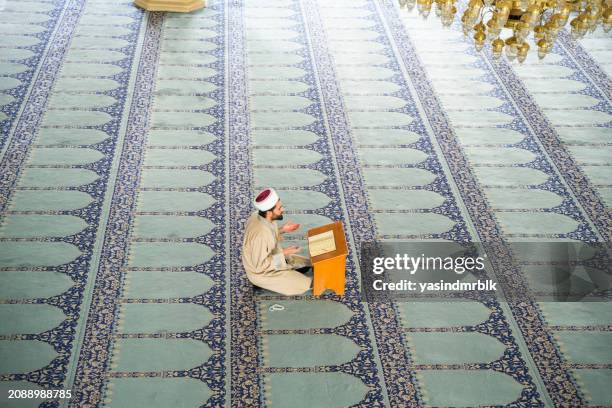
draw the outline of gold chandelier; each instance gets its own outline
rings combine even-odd
[[[567,23],[571,14],[576,15],[570,22],[572,37],[581,38],[588,32],[593,32],[600,23],[607,33],[612,26],[612,0],[470,0],[461,20],[464,34],[473,38],[476,50],[481,51],[487,41],[491,43],[493,58],[499,58],[504,50],[508,60],[518,59],[519,63],[524,62],[530,49],[528,38],[532,33],[535,45],[540,59],[544,58],[552,48],[559,32]],[[457,13],[456,0],[399,0],[400,7],[412,10],[416,3],[419,14],[425,19],[429,16],[433,3],[436,3],[435,13],[441,20],[443,26],[450,27]],[[500,37],[503,27],[512,30],[512,35],[504,39]]]

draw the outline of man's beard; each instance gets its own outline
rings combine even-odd
[[[273,220],[283,220],[283,215],[281,214],[282,215],[274,216],[273,215]]]

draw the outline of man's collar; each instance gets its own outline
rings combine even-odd
[[[256,213],[258,218],[260,221],[265,223],[269,225],[276,225],[276,222],[274,221],[269,221],[264,217],[263,217],[257,213]]]

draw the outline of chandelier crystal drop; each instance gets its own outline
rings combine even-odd
[[[524,62],[530,49],[537,49],[539,58],[543,59],[552,48],[560,31],[570,21],[572,38],[578,39],[602,25],[605,32],[609,32],[612,27],[612,0],[470,0],[461,18],[463,33],[473,39],[476,50],[481,51],[489,42],[493,58],[499,58],[503,53],[511,61],[516,60],[520,63]],[[400,7],[412,11],[416,4],[419,15],[427,19],[435,2],[435,15],[441,20],[443,27],[450,27],[457,13],[456,0],[399,0]],[[512,32],[508,38],[501,38],[503,28]],[[533,45],[529,46],[531,36]]]

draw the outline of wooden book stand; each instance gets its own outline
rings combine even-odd
[[[313,293],[316,297],[320,295],[327,289],[331,289],[338,295],[342,296],[344,294],[345,286],[346,257],[348,253],[342,222],[339,221],[334,223],[325,225],[311,229],[307,232],[307,236],[310,237],[332,230],[335,243],[335,250],[311,257],[314,272],[313,287]]]

